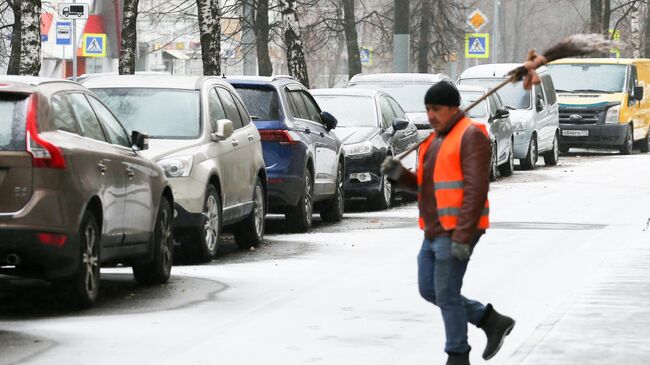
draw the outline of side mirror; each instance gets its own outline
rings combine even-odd
[[[536,104],[535,102],[536,110],[537,112],[541,112],[544,108],[544,103],[542,98],[541,96],[536,98]]]
[[[392,135],[395,135],[398,131],[406,129],[409,125],[409,121],[405,119],[401,118],[396,118],[393,122],[392,126],[393,128]]]
[[[335,129],[338,124],[338,122],[336,118],[331,114],[327,112],[321,112],[321,119],[325,125],[328,130],[330,130]]]
[[[224,140],[232,136],[234,131],[233,122],[227,119],[219,119],[216,124],[216,130],[211,135],[212,141],[216,142]]]
[[[495,112],[495,116],[497,119],[508,118],[510,115],[509,111],[507,109],[503,108],[504,109],[497,109]]]
[[[634,89],[634,98],[638,101],[642,101],[642,100],[644,96],[644,88],[641,86],[635,86]]]
[[[149,135],[145,133],[143,133],[136,131],[132,131],[131,138],[132,144],[139,150],[147,150],[149,147]]]

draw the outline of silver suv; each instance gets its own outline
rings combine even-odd
[[[219,237],[224,226],[231,226],[238,246],[245,248],[259,245],[263,238],[266,208],[267,179],[259,134],[239,96],[230,84],[217,77],[153,75],[116,76],[106,75],[85,79],[83,84],[92,89],[121,119],[128,130],[136,129],[150,134],[150,142],[147,156],[163,167],[172,187],[175,199],[174,235],[181,245],[184,256],[195,262],[208,262],[216,255]]]

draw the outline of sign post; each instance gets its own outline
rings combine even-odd
[[[76,20],[81,19],[88,19],[89,15],[89,4],[76,4],[76,0],[72,2],[63,2],[58,4],[58,14],[60,19],[72,21],[72,45],[73,77],[73,81],[77,81],[77,50],[76,27]]]
[[[482,59],[489,58],[489,33],[467,33],[465,39],[465,58],[475,58],[477,59],[484,58]]]

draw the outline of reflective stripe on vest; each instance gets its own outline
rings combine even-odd
[[[433,180],[439,221],[445,230],[453,230],[457,225],[464,195],[464,176],[462,171],[461,154],[461,148],[462,138],[467,129],[473,125],[477,126],[487,137],[488,133],[485,125],[473,122],[470,118],[465,117],[446,135],[441,145],[436,159]],[[418,181],[419,187],[424,183],[423,168],[426,153],[436,136],[432,135],[421,147],[419,153]],[[477,229],[487,229],[489,225],[489,201],[486,200],[482,214],[477,224]],[[425,223],[421,216],[419,222],[420,228],[425,229]]]

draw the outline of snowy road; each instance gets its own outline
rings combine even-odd
[[[444,336],[440,312],[418,296],[415,260],[423,237],[416,227],[417,208],[412,204],[381,212],[350,212],[338,226],[321,224],[310,234],[282,234],[283,221],[271,220],[266,244],[255,251],[238,252],[231,243],[222,245],[220,258],[207,266],[175,266],[169,286],[139,289],[127,269],[103,269],[102,298],[96,308],[82,313],[65,313],[52,305],[53,297],[46,286],[38,282],[0,277],[0,363],[53,364],[380,364],[443,364],[446,358],[442,351]],[[518,319],[517,326],[492,364],[650,364],[650,233],[646,231],[650,216],[650,155],[623,156],[600,154],[584,157],[573,155],[554,168],[541,168],[532,172],[517,171],[515,176],[493,184],[490,195],[493,227],[476,248],[465,281],[465,295],[483,301]],[[480,356],[485,342],[481,330],[470,328],[473,364],[484,364]]]

